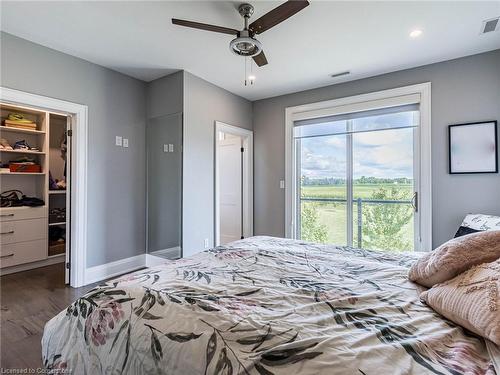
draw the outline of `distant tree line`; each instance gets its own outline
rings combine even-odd
[[[363,176],[354,180],[354,184],[358,185],[371,184],[413,184],[413,179],[404,177],[398,178],[385,178],[369,177]],[[303,187],[304,186],[319,185],[346,185],[346,178],[311,178],[304,176],[301,177]]]

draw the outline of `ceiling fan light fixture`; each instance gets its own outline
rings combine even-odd
[[[237,55],[251,57],[257,55],[262,51],[262,47],[261,43],[257,40],[253,38],[245,36],[241,36],[232,40],[230,43],[230,50]]]

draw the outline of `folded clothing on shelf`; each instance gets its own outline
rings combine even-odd
[[[28,173],[41,173],[42,171],[41,166],[32,158],[25,156],[18,158],[9,162],[9,172]]]
[[[66,190],[67,187],[66,182],[64,177],[62,180],[54,179],[52,175],[51,171],[49,171],[49,189],[52,190]]]
[[[14,146],[11,145],[6,139],[2,138],[0,138],[0,150],[9,150],[7,151],[16,150],[21,151],[25,150],[32,151],[39,151],[41,150],[37,147],[32,147],[28,144],[26,140],[20,140],[15,142]]]
[[[26,119],[24,115],[17,113],[9,113],[8,118],[4,120],[4,126],[14,128],[26,129],[31,130],[35,130],[38,128],[37,127],[36,123],[30,120]]]
[[[23,206],[36,207],[45,205],[45,202],[41,199],[34,197],[29,197],[25,195],[19,190],[8,190],[1,193],[0,196],[0,207],[18,207]]]
[[[1,161],[0,162],[0,171],[3,172],[10,172],[9,165],[9,163],[5,163]]]
[[[13,148],[6,139],[2,138],[0,138],[0,150],[13,150]]]
[[[39,151],[39,149],[38,148],[29,146],[29,144],[25,141],[27,140],[19,140],[21,141],[16,141],[13,148],[15,149],[13,150],[26,150],[35,151]]]

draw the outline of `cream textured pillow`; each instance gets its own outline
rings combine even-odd
[[[408,276],[410,280],[427,287],[431,287],[435,284],[449,280],[473,266],[479,264],[493,261],[500,258],[500,231],[489,231],[475,233],[453,239],[443,244],[433,251],[426,254],[414,263],[410,269]]]
[[[442,284],[438,284],[421,294],[420,298],[437,312],[452,321],[483,337],[488,339],[500,346],[500,303],[499,299],[500,279],[500,259],[494,262],[478,265],[450,280]]]

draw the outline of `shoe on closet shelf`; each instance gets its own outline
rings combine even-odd
[[[2,138],[0,138],[0,149],[7,150],[13,150],[12,146],[10,145],[6,139]]]
[[[34,147],[30,147],[28,143],[24,140],[20,140],[22,141],[17,141],[14,146],[14,150],[27,150],[38,151],[38,149]]]

